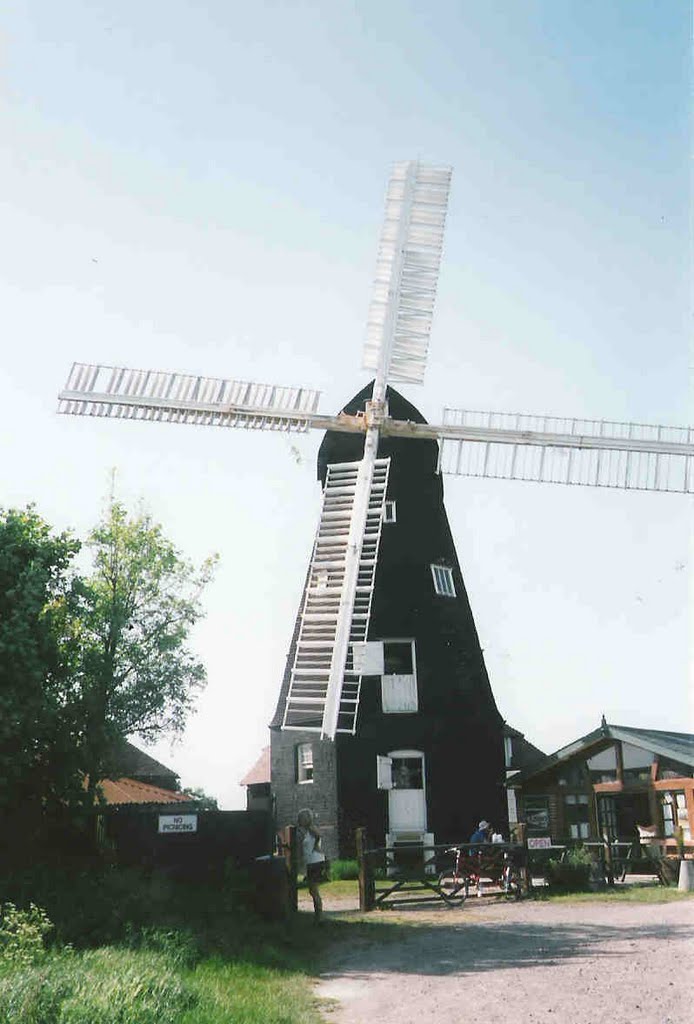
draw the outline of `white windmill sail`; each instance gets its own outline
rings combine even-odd
[[[529,415],[446,409],[441,429],[440,468],[443,472],[459,475],[635,490],[694,493],[694,431],[690,428]]]
[[[410,162],[395,165],[387,188],[384,221],[378,252],[373,294],[368,320],[363,357],[363,368],[382,373],[384,380],[423,383],[441,257],[448,197],[452,171],[447,167],[435,167]],[[374,389],[374,398],[383,398]]]
[[[92,364],[74,363],[64,389],[59,395],[59,412],[66,414],[245,428],[296,431],[307,431],[318,408],[320,392],[305,388],[285,387],[226,379],[157,371],[149,371]]]
[[[282,727],[316,731],[332,738],[336,731],[354,733],[362,678],[354,671],[352,648],[355,643],[363,643],[367,636],[390,459],[375,460],[365,503],[360,507],[361,482],[359,478],[368,470],[365,461],[330,465],[327,471],[321,514],[313,551],[301,615],[299,632]],[[349,583],[351,560],[355,563],[354,586]]]
[[[378,256],[373,301],[370,310],[365,351],[365,366],[376,371],[362,461],[346,471],[344,466],[328,467],[342,478],[344,471],[354,474],[348,485],[349,499],[342,510],[339,534],[345,547],[338,557],[339,570],[332,598],[314,593],[314,566],[313,562],[284,717],[284,728],[318,728],[318,711],[321,715],[320,733],[333,739],[336,731],[355,731],[361,678],[353,671],[351,644],[366,641],[387,480],[382,460],[377,459],[379,428],[385,412],[386,381],[393,380],[423,381],[439,269],[451,172],[449,168],[433,168],[413,162],[395,166],[388,186],[385,216]],[[329,530],[329,477],[325,484],[324,507],[313,559],[318,559],[322,529]],[[310,637],[317,621],[324,630],[319,653]]]

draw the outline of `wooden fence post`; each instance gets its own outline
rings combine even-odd
[[[615,881],[614,872],[612,847],[609,835],[607,833],[603,836],[604,862],[604,872],[607,883],[610,886],[614,886]]]
[[[296,830],[296,826],[287,826],[278,833],[281,839],[282,851],[287,866],[288,880],[288,895],[289,911],[295,913],[298,909],[298,887],[297,883],[298,869],[298,854]]]
[[[375,886],[372,866],[366,854],[367,844],[367,835],[365,827],[358,827],[355,833],[356,848],[359,872],[358,878],[359,886],[359,899],[360,911],[365,912],[372,910],[375,902]]]
[[[515,841],[524,847],[524,851],[523,864],[519,870],[522,891],[524,895],[529,895],[532,890],[532,874],[529,864],[529,851],[527,843],[527,830],[525,822],[519,822],[514,825]]]

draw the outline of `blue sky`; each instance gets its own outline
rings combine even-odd
[[[0,380],[3,504],[34,502],[51,522],[85,533],[99,513],[113,465],[125,500],[143,499],[185,552],[196,558],[218,549],[223,559],[196,642],[211,683],[182,746],[159,751],[191,785],[204,785],[231,805],[242,798],[235,784],[264,742],[312,539],[319,497],[313,479],[318,436],[298,439],[56,418],[55,397],[73,358],[309,385],[324,389],[323,409],[336,411],[365,381],[360,356],[387,173],[393,161],[418,157],[455,167],[444,256],[426,386],[405,393],[434,422],[445,405],[680,424],[689,420],[690,5],[678,0],[371,3],[97,2],[10,2],[1,26],[0,289],[3,335]],[[690,545],[686,499],[448,479],[447,506],[497,700],[504,715],[541,747],[555,748],[593,727],[602,713],[623,724],[691,728],[688,670]],[[671,698],[654,703],[654,683]]]

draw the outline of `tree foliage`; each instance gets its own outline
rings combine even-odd
[[[202,615],[201,594],[212,575],[215,559],[207,559],[199,569],[187,562],[146,513],[130,517],[122,504],[112,501],[105,515],[86,542],[93,555],[93,572],[80,584],[80,611],[74,622],[74,648],[78,653],[73,675],[73,687],[78,695],[81,713],[81,745],[90,794],[111,767],[110,758],[120,739],[135,734],[149,741],[164,733],[181,733],[197,692],[206,682],[206,671],[189,647],[190,632]]]
[[[82,545],[69,533],[55,534],[32,507],[22,510],[0,510],[0,809],[59,806],[95,801],[99,783],[114,766],[113,756],[128,735],[138,735],[148,741],[163,733],[180,733],[198,690],[206,681],[205,669],[190,648],[190,632],[202,615],[201,592],[211,577],[215,559],[208,559],[199,569],[187,562],[146,513],[130,516],[120,503],[111,502],[101,521],[87,539],[86,548],[92,555],[92,570],[78,575],[74,560]]]
[[[70,786],[74,786],[77,769],[75,723],[69,707],[69,668],[62,628],[76,610],[77,602],[71,566],[81,544],[68,533],[55,534],[32,507],[16,510],[0,509],[0,809],[18,805],[28,811],[30,804],[49,804],[63,801]]]

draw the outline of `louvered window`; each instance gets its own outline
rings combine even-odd
[[[297,744],[296,751],[297,783],[308,783],[313,781],[313,751],[312,744],[308,743]]]
[[[456,593],[454,583],[452,569],[447,566],[432,564],[431,568],[434,584],[435,593],[441,596],[455,597]]]

